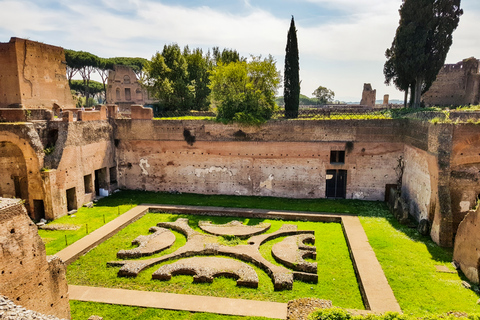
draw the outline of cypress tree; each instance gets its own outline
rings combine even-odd
[[[420,106],[421,94],[427,91],[435,79],[444,62],[452,42],[452,33],[457,27],[463,11],[460,7],[460,0],[403,0],[400,10],[400,20],[392,46],[386,53],[387,59],[384,70],[387,84],[392,80],[396,86],[403,90],[411,89],[411,100],[414,107]]]
[[[299,71],[299,57],[296,30],[293,15],[287,37],[286,53],[285,58],[284,83],[284,92],[285,112],[286,118],[297,118],[298,116],[300,90]]]

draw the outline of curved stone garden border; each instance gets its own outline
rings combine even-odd
[[[170,213],[204,215],[223,216],[230,216],[246,218],[256,218],[309,221],[341,223],[348,246],[362,296],[366,309],[379,313],[390,311],[401,312],[401,308],[396,300],[380,265],[357,216],[336,214],[306,212],[276,211],[257,209],[247,209],[218,207],[162,205],[144,204],[136,207],[57,253],[56,255],[68,264],[74,261],[80,256],[107,239],[129,224],[138,219],[148,212],[166,212]],[[82,301],[89,301],[79,291],[75,295],[71,295],[71,299],[81,298]]]

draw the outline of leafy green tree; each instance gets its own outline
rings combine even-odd
[[[107,103],[108,103],[106,95],[106,83],[108,79],[109,71],[113,70],[114,62],[113,64],[113,59],[103,58],[99,58],[99,59],[98,63],[96,67],[96,71],[99,75],[102,81],[103,87],[102,93],[103,97],[103,100]]]
[[[84,106],[86,106],[86,101],[91,101],[92,97],[95,101],[95,103],[102,100],[104,95],[104,86],[102,83],[92,80],[89,81],[89,86],[88,90],[89,94],[93,96],[86,100],[86,97],[84,96],[84,92],[86,92],[85,86],[85,82],[82,80],[71,80],[71,83],[70,88],[85,98],[85,99],[81,100]]]
[[[415,82],[414,77],[406,71],[404,65],[397,59],[395,47],[396,45],[394,41],[391,48],[387,49],[385,55],[387,59],[384,68],[385,84],[389,85],[392,82],[399,91],[404,91],[404,107],[407,107],[407,103],[408,93],[410,88]]]
[[[248,124],[259,124],[264,122],[271,118],[276,107],[275,96],[281,81],[281,77],[279,72],[276,68],[276,63],[272,56],[267,57],[269,58],[253,57],[251,62],[240,61],[224,64],[221,62],[211,71],[210,80],[211,98],[214,104],[217,108],[217,119],[224,122],[238,122]]]
[[[393,81],[396,86],[402,90],[410,89],[414,107],[420,107],[421,94],[428,90],[435,79],[439,71],[444,64],[446,56],[452,43],[452,33],[457,27],[463,11],[460,7],[460,0],[403,0],[400,10],[400,22],[391,48],[386,52],[387,62],[384,68],[387,83]]]
[[[333,101],[335,94],[333,91],[325,87],[321,86],[320,86],[311,94],[316,97],[317,101],[317,103],[322,105],[333,102]]]
[[[204,56],[202,49],[198,48],[192,51],[186,46],[183,54],[187,62],[188,80],[193,89],[191,98],[192,104],[191,109],[196,110],[208,110],[210,105],[209,98],[210,90],[208,86],[210,82],[209,77],[209,72],[212,68],[212,62],[208,54]]]
[[[284,83],[284,96],[286,117],[291,118],[297,118],[298,114],[300,89],[299,70],[299,57],[296,30],[293,15],[287,37],[286,53],[285,58]]]
[[[67,77],[70,85],[74,74],[79,73],[82,78],[84,82],[84,90],[83,94],[88,102],[89,94],[89,84],[92,72],[94,74],[97,67],[100,62],[100,58],[95,55],[88,52],[80,51],[69,50],[65,50],[65,54],[67,65]]]
[[[66,63],[67,78],[69,82],[70,87],[71,85],[71,81],[73,77],[77,74],[82,65],[82,64],[79,58],[78,52],[73,50],[65,49],[64,51],[65,55]]]
[[[130,67],[133,70],[137,77],[137,79],[141,79],[143,77],[144,73],[143,74],[143,69],[146,64],[148,60],[143,58],[135,57],[116,57],[112,58],[108,58],[109,62],[113,65],[121,65]]]
[[[144,68],[145,76],[141,78],[141,83],[158,99],[163,107],[167,110],[189,110],[192,104],[192,91],[195,89],[189,84],[188,73],[188,66],[186,60],[177,44],[165,45],[161,54],[158,52],[153,56],[151,61],[147,61]]]
[[[219,47],[214,47],[212,50],[213,54],[213,58],[216,66],[220,63],[227,64],[231,62],[246,61],[247,59],[239,54],[237,50],[224,48],[222,52],[221,53]]]

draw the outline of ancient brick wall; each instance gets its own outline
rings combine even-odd
[[[5,108],[10,106],[15,107],[21,103],[19,73],[17,66],[17,57],[15,47],[12,43],[0,43],[0,66],[2,66],[0,72],[0,108]]]
[[[0,177],[1,195],[6,195],[11,196],[12,194],[25,200],[25,205],[32,216],[34,216],[35,200],[43,201],[45,194],[40,171],[43,167],[44,147],[32,123],[14,124],[4,123],[0,125],[0,157],[3,164]]]
[[[46,207],[53,209],[46,213],[48,219],[56,219],[67,214],[68,211],[73,210],[92,200],[99,192],[100,188],[111,191],[116,188],[116,174],[115,151],[113,140],[113,129],[108,121],[89,121],[87,122],[75,122],[69,123],[57,122],[51,123],[49,127],[44,129],[48,131],[56,130],[60,133],[54,145],[54,152],[45,157],[45,166],[49,169],[42,173],[45,189],[47,194],[46,201]]]
[[[0,165],[3,173],[0,177],[0,196],[17,197],[24,199],[31,217],[37,220],[44,218],[52,220],[60,217],[90,201],[99,194],[100,188],[111,191],[116,188],[116,174],[115,151],[113,140],[113,127],[106,120],[102,121],[76,122],[68,123],[57,121],[20,124],[0,124]],[[48,154],[43,153],[49,149]]]
[[[436,163],[436,157],[426,151],[407,145],[405,145],[403,157],[404,161],[404,170],[402,184],[402,197],[408,200],[409,209],[409,213],[418,221],[425,219],[433,221],[436,202],[438,171]]]
[[[455,231],[458,226],[469,210],[475,207],[480,193],[480,128],[473,124],[458,124],[454,126],[453,145],[451,157],[450,189],[452,208],[453,227]]]
[[[421,96],[426,105],[437,105],[441,106],[448,105],[464,105],[473,104],[475,105],[480,103],[480,77],[479,60],[472,57],[459,62],[456,64],[448,64],[444,65],[430,89]]]
[[[64,52],[63,48],[53,46],[33,41],[17,38],[11,38],[10,43],[0,43],[0,76],[0,108],[17,107],[21,104],[25,108],[42,108],[53,109],[54,104],[64,107],[69,107],[74,105],[66,77],[66,68]]]
[[[119,186],[131,189],[189,192],[209,194],[220,194],[256,195],[303,198],[326,198],[327,170],[346,170],[346,198],[384,200],[386,185],[396,182],[394,164],[403,151],[403,145],[397,132],[400,126],[392,121],[351,121],[347,127],[343,121],[301,121],[291,124],[273,122],[265,126],[247,128],[200,121],[138,121],[118,120],[116,137],[120,142],[118,146]],[[345,151],[344,163],[331,163],[331,151]]]
[[[34,311],[63,318],[69,318],[69,308],[68,289],[65,274],[65,266],[59,258],[51,257],[47,260],[43,243],[37,232],[37,228],[30,219],[21,203],[17,200],[4,199],[0,198],[0,248],[0,293],[16,303]]]

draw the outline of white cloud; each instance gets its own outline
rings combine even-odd
[[[46,6],[45,1],[11,0],[0,0],[0,35],[5,42],[11,36],[17,36],[78,50],[90,51],[100,56],[138,56],[149,58],[157,51],[161,51],[164,44],[175,42],[182,46],[209,48],[214,46],[234,48],[244,55],[272,54],[276,57],[278,68],[282,71],[287,31],[290,23],[290,16],[283,19],[257,7],[248,0],[243,0],[247,10],[240,13],[206,7],[185,7],[179,2],[174,5],[166,5],[157,0],[94,0],[84,1],[62,0],[58,7]],[[301,16],[296,15],[300,55],[302,86],[302,93],[310,95],[319,84],[332,88],[341,100],[359,100],[364,82],[371,82],[380,97],[389,92],[393,98],[403,97],[401,93],[383,85],[384,52],[391,44],[399,21],[398,10],[402,0],[302,0],[318,5],[320,13],[322,8],[342,12],[337,16],[331,16],[326,21],[320,20],[315,24],[301,25]],[[478,37],[480,8],[468,4],[479,0],[463,0],[462,5],[468,9],[462,17],[459,28],[454,34],[454,44],[447,58],[448,62],[456,62],[471,55],[480,58],[480,41]],[[291,1],[291,6],[302,6],[302,1]]]

